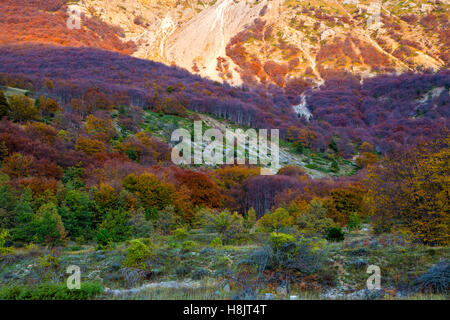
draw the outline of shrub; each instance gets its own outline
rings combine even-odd
[[[393,225],[394,224],[390,221],[384,221],[380,219],[379,219],[375,221],[373,230],[376,235],[379,235],[385,233],[391,233]]]
[[[281,230],[292,226],[294,221],[292,216],[290,216],[288,211],[283,208],[277,208],[273,213],[269,213],[263,216],[258,222],[258,230],[265,232],[281,231]]]
[[[172,232],[173,235],[176,240],[183,240],[188,236],[188,232],[186,228],[185,227],[181,227],[174,230]]]
[[[328,241],[335,242],[339,242],[344,240],[345,239],[345,235],[341,228],[339,227],[333,227],[328,230],[326,238]]]
[[[257,265],[260,270],[270,270],[277,273],[273,275],[289,282],[288,284],[296,278],[315,273],[321,269],[324,261],[324,256],[322,251],[316,250],[308,243],[304,241],[298,241],[291,235],[280,233],[272,233],[270,237],[269,246],[253,254],[251,260]]]
[[[210,275],[210,271],[207,270],[202,268],[198,268],[200,269],[197,269],[193,272],[192,277],[193,280],[200,280]]]
[[[251,209],[247,212],[247,215],[245,221],[245,228],[248,229],[252,229],[255,225],[257,220],[256,216],[256,212],[253,208],[249,208]]]
[[[191,251],[195,250],[195,249],[198,245],[195,241],[189,240],[187,240],[182,243],[182,249],[185,251]]]
[[[242,216],[237,213],[231,213],[226,210],[219,213],[212,213],[206,214],[207,228],[213,232],[219,232],[221,240],[225,243],[230,243],[241,238],[244,230],[244,220]]]
[[[329,229],[335,226],[335,224],[332,219],[327,216],[327,210],[324,206],[321,200],[312,200],[305,210],[302,211],[300,215],[297,219],[297,224],[299,229],[303,232],[310,234],[318,234],[325,235]]]
[[[182,265],[178,267],[177,267],[175,271],[176,275],[180,277],[185,277],[192,271],[192,267],[188,265]]]
[[[215,247],[216,248],[222,246],[222,242],[220,238],[221,237],[217,237],[213,239],[210,244],[211,247]]]
[[[13,251],[13,250],[14,249],[5,247],[5,244],[8,237],[9,239],[9,233],[7,230],[3,230],[1,231],[0,232],[0,254],[5,254],[14,252]]]
[[[139,240],[131,240],[131,246],[128,250],[126,258],[123,263],[125,267],[142,269],[146,268],[146,263],[147,259],[151,258],[153,255],[149,247]]]
[[[278,233],[274,232],[270,234],[270,244],[273,249],[278,249],[290,243],[292,243],[296,241],[295,237],[291,235],[283,233]]]
[[[96,239],[97,241],[97,245],[98,249],[102,249],[102,250],[110,248],[112,245],[112,238],[109,232],[105,229],[101,228],[97,233]]]
[[[352,213],[349,218],[349,220],[347,226],[348,230],[359,230],[361,227],[361,221],[360,217],[356,214]]]
[[[39,267],[43,268],[44,269],[51,269],[55,270],[59,267],[60,261],[60,260],[57,256],[53,255],[45,255],[47,256],[39,257],[38,259],[39,263]]]
[[[421,290],[430,293],[444,294],[447,295],[450,290],[450,261],[446,260],[438,263],[431,267],[426,273],[422,275],[414,282],[417,287]]]
[[[147,236],[152,232],[153,228],[153,226],[152,221],[147,220],[145,216],[145,211],[142,207],[135,210],[136,211],[131,214],[130,220],[129,218],[129,223],[132,229],[132,232],[131,232],[134,237],[143,237]]]
[[[102,284],[90,282],[82,282],[80,290],[70,290],[65,283],[44,283],[33,287],[21,286],[17,286],[17,285],[0,288],[0,300],[87,300],[92,299],[101,294],[103,291]]]
[[[180,216],[176,214],[175,210],[175,206],[169,205],[161,211],[156,213],[157,217],[154,222],[154,226],[161,234],[166,235],[170,234],[171,231],[177,228],[177,227],[180,223]]]

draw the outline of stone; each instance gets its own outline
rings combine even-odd
[[[266,293],[264,297],[265,297],[265,300],[272,300],[274,299],[274,295],[271,293]]]

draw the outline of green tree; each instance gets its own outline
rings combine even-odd
[[[40,115],[38,110],[35,106],[33,100],[25,96],[19,95],[15,95],[10,97],[10,112],[9,117],[14,121],[18,122],[32,120],[38,120]]]
[[[106,249],[112,246],[112,237],[109,232],[105,229],[100,229],[97,233],[96,239],[97,243],[99,249]]]
[[[332,138],[329,145],[329,148],[335,152],[335,153],[339,153],[338,147],[334,139]]]
[[[14,211],[16,214],[16,226],[13,230],[12,235],[13,240],[15,241],[30,242],[35,234],[35,231],[33,223],[35,219],[35,215],[32,206],[32,192],[28,187],[24,192],[19,200],[16,205]]]
[[[256,211],[253,209],[255,208],[250,208],[247,214],[245,221],[245,227],[248,229],[250,229],[254,227],[256,223],[257,220],[256,215]]]
[[[129,213],[121,208],[117,210],[108,210],[104,219],[100,227],[103,229],[107,230],[110,235],[113,241],[117,242],[129,239],[131,235],[132,227],[128,221],[129,217]]]
[[[336,173],[339,172],[339,166],[337,161],[335,160],[337,159],[333,159],[331,165],[331,170]]]
[[[64,242],[66,237],[66,233],[61,217],[58,213],[58,209],[55,203],[48,203],[41,206],[38,211],[36,215],[36,219],[35,223],[36,229],[36,233],[39,242],[54,245],[60,244]]]
[[[81,235],[90,238],[92,230],[93,220],[93,214],[91,210],[91,201],[88,194],[86,192],[79,190],[70,190],[66,192],[63,200],[63,204],[60,209],[60,214],[61,216],[69,236],[73,239]]]
[[[0,119],[6,116],[9,116],[10,110],[10,106],[6,97],[3,91],[1,89],[0,92]]]
[[[15,226],[15,220],[16,214],[14,208],[18,200],[16,195],[13,193],[11,188],[7,182],[9,177],[6,175],[0,175],[0,228],[11,229]]]

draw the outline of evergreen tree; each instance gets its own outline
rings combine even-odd
[[[40,243],[55,244],[60,244],[64,242],[66,237],[66,233],[64,227],[61,217],[58,213],[58,210],[56,204],[50,202],[41,206],[38,211],[36,216],[35,227],[37,237]]]
[[[329,145],[329,148],[335,152],[335,153],[339,153],[338,147],[334,139],[332,138]]]
[[[14,241],[30,242],[35,234],[33,222],[34,222],[35,216],[34,212],[32,208],[32,195],[31,191],[28,187],[24,192],[17,204],[14,210],[16,213],[16,226],[12,232],[12,236]]]
[[[105,229],[111,236],[112,240],[116,242],[126,240],[130,238],[131,234],[132,228],[129,222],[129,213],[122,209],[117,210],[109,210],[106,215],[104,220],[101,225],[101,229]]]
[[[88,238],[92,237],[93,214],[91,210],[91,202],[87,193],[79,190],[70,190],[65,194],[63,205],[59,208],[59,212],[62,218],[65,227],[70,237],[73,239],[82,235]]]
[[[331,165],[331,170],[336,173],[339,172],[339,166],[337,161],[335,160],[337,159],[333,159]]]

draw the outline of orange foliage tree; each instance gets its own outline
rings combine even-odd
[[[330,198],[324,203],[328,210],[327,215],[331,218],[337,223],[344,226],[349,222],[350,215],[354,214],[361,217],[365,215],[364,195],[365,191],[361,187],[357,186],[350,186],[348,187],[337,188],[330,191]]]
[[[449,147],[450,137],[447,132],[444,136],[433,142],[422,142],[414,149],[404,152],[397,152],[385,158],[379,166],[370,169],[368,182],[369,188],[369,194],[377,224],[381,230],[388,229],[393,225],[405,232],[413,239],[428,245],[447,245],[450,241],[450,207],[449,203],[450,185],[449,171],[450,151]]]
[[[97,137],[101,137],[105,139],[106,140],[108,140],[114,136],[116,132],[112,123],[111,119],[100,118],[93,115],[89,115],[86,120],[85,128],[88,133],[93,135]]]
[[[378,161],[378,157],[374,154],[370,152],[365,152],[361,154],[356,158],[356,163],[358,167],[363,168],[365,168],[376,163]]]
[[[88,155],[94,155],[100,153],[104,153],[106,150],[104,143],[98,140],[86,138],[87,137],[80,136],[77,140],[76,142],[75,149],[78,150],[85,152]]]
[[[123,181],[123,187],[127,190],[136,194],[145,209],[150,209],[154,208],[160,210],[165,208],[170,205],[174,205],[175,197],[175,188],[173,185],[160,180],[154,175],[150,173],[145,173],[141,175],[132,174],[126,177]]]
[[[61,110],[61,108],[56,100],[49,98],[45,98],[42,94],[39,99],[39,108],[43,115],[46,116],[54,116],[57,112]]]
[[[216,181],[219,186],[226,189],[230,189],[237,185],[242,185],[244,181],[245,181],[251,177],[260,175],[260,168],[251,168],[247,166],[239,165],[234,165],[232,166],[225,166],[215,170],[212,174],[213,179]]]
[[[32,171],[33,157],[25,156],[19,153],[15,153],[5,158],[2,162],[2,171],[8,175],[12,178],[22,178],[31,175]]]
[[[177,172],[176,177],[177,181],[182,185],[186,186],[189,191],[190,199],[191,203],[195,206],[203,207],[218,208],[222,206],[222,196],[220,192],[220,189],[214,181],[205,174],[200,172],[190,171],[189,170]]]

